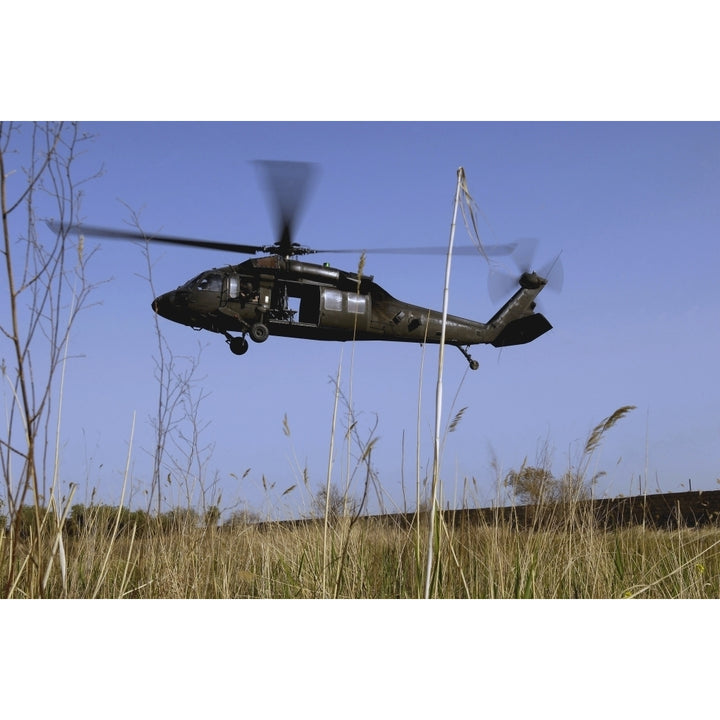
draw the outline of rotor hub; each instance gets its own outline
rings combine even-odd
[[[532,272],[525,272],[520,276],[519,283],[522,288],[534,290],[542,287],[547,284],[547,280],[543,278],[534,271]]]

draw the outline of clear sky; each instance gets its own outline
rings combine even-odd
[[[442,123],[87,123],[81,127],[95,137],[86,149],[80,173],[103,166],[104,174],[84,187],[82,215],[87,223],[121,228],[135,210],[145,230],[253,244],[275,241],[271,216],[252,161],[259,158],[316,161],[322,170],[296,233],[299,243],[324,248],[441,245],[448,243],[457,170],[461,165],[482,217],[480,232],[486,243],[538,238],[537,266],[561,253],[565,278],[562,293],[542,292],[539,305],[555,328],[529,345],[500,350],[478,345],[472,351],[481,368],[471,373],[459,351],[447,349],[444,380],[445,416],[467,407],[443,454],[443,493],[446,503],[488,504],[497,498],[497,465],[501,475],[548,452],[556,475],[577,463],[589,430],[623,404],[638,407],[605,436],[589,471],[606,473],[595,488],[597,496],[691,489],[717,489],[720,475],[720,389],[716,369],[720,347],[714,290],[720,232],[720,125],[712,123]],[[164,334],[177,356],[200,356],[198,368],[200,447],[207,447],[201,485],[227,509],[245,507],[276,518],[306,512],[310,501],[302,476],[306,468],[310,492],[326,482],[334,395],[332,381],[342,364],[342,389],[351,401],[361,438],[378,437],[372,454],[383,505],[372,492],[370,510],[413,508],[415,495],[419,388],[422,380],[419,449],[421,479],[431,466],[437,346],[373,343],[341,344],[274,338],[236,358],[220,336],[161,321]],[[144,505],[154,438],[150,421],[157,404],[153,357],[157,350],[143,251],[129,242],[87,241],[99,247],[91,265],[91,280],[104,283],[91,295],[96,305],[81,315],[69,343],[74,358],[68,368],[63,413],[63,480],[81,483],[77,499],[118,502],[134,413],[136,417],[131,470],[132,501]],[[364,270],[398,299],[441,309],[445,258],[373,255]],[[486,322],[499,307],[488,298],[488,264],[480,257],[455,257],[448,304],[452,313]],[[154,288],[166,292],[205,269],[245,259],[218,251],[154,246]],[[347,418],[341,407],[335,450],[334,480],[343,485],[356,464],[357,448],[342,444]],[[354,271],[359,260],[354,255],[316,256],[316,260]],[[165,488],[168,504],[184,504],[187,488],[171,483]],[[456,243],[471,241],[462,223],[458,224]],[[170,450],[181,460],[184,444]]]

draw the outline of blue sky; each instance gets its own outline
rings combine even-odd
[[[497,497],[497,476],[548,453],[556,475],[577,463],[589,430],[621,405],[638,407],[606,435],[590,471],[606,473],[595,488],[599,496],[682,489],[718,489],[720,443],[717,312],[713,293],[720,220],[720,125],[711,123],[469,123],[89,123],[81,127],[94,137],[81,161],[87,173],[103,165],[104,175],[85,186],[82,214],[87,223],[121,228],[136,211],[145,230],[253,244],[274,241],[271,218],[252,159],[313,160],[322,170],[296,234],[299,243],[322,248],[440,245],[448,243],[457,170],[461,165],[482,217],[481,236],[486,243],[538,238],[537,266],[562,252],[565,280],[561,294],[544,291],[539,304],[555,329],[531,344],[502,350],[480,345],[472,351],[481,368],[475,373],[453,347],[446,354],[444,389],[446,417],[467,408],[455,432],[448,436],[443,457],[443,496],[448,503],[487,504]],[[307,511],[310,501],[301,476],[306,468],[311,492],[324,484],[328,465],[334,379],[341,364],[343,392],[350,397],[361,436],[366,439],[376,422],[373,459],[386,511],[414,505],[419,392],[422,380],[419,450],[421,478],[431,463],[437,347],[384,343],[337,344],[274,338],[238,358],[230,353],[222,337],[162,321],[162,330],[177,356],[199,355],[200,446],[209,446],[201,482],[228,508],[246,507],[277,518]],[[63,412],[63,479],[82,484],[77,499],[119,500],[133,415],[136,419],[131,468],[132,501],[144,505],[153,439],[149,420],[157,403],[152,363],[156,345],[144,256],[134,244],[101,240],[91,266],[91,279],[101,283],[71,336],[71,354]],[[397,298],[439,309],[442,304],[444,257],[368,256],[365,271]],[[449,304],[451,313],[485,321],[498,309],[487,293],[488,267],[483,258],[457,256],[453,262]],[[156,291],[169,291],[202,270],[245,259],[220,252],[158,246],[151,248]],[[343,448],[341,416],[336,443],[334,478],[342,485],[355,465],[356,448]],[[168,504],[183,504],[187,488],[171,484],[166,488]],[[340,268],[355,269],[358,257],[317,256]],[[470,242],[459,222],[456,243]],[[183,442],[171,451],[182,458]]]

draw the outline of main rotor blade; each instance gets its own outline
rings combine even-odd
[[[53,232],[64,231],[76,235],[133,241],[147,241],[155,243],[163,243],[251,254],[262,252],[269,252],[266,246],[258,246],[224,242],[202,239],[142,232],[140,231],[112,229],[98,226],[77,224],[64,226],[53,220],[49,220],[45,222]]]
[[[93,225],[77,224],[64,226],[54,220],[47,220],[46,223],[53,232],[67,232],[75,235],[131,241],[144,241],[243,253],[243,254],[272,253],[290,248],[289,255],[317,254],[322,253],[358,254],[365,253],[423,255],[446,254],[447,246],[405,247],[392,247],[357,249],[338,248],[317,250],[300,246],[252,245],[145,232],[128,229],[116,229]],[[515,248],[515,244],[484,246],[485,253],[489,256],[503,256],[511,254]],[[456,246],[452,251],[458,255],[479,255],[481,251],[475,246]]]
[[[257,160],[255,164],[264,180],[266,191],[273,205],[277,236],[276,244],[280,249],[280,254],[289,254],[292,246],[294,228],[299,219],[315,177],[317,176],[317,165],[305,162]]]
[[[398,247],[368,248],[311,250],[316,253],[375,254],[439,255],[447,254],[448,246],[421,246],[419,247]],[[486,255],[498,257],[510,255],[516,247],[514,243],[502,245],[488,245],[483,248]],[[455,246],[452,254],[461,255],[476,255],[483,256],[481,251],[477,246],[472,245],[468,246]]]

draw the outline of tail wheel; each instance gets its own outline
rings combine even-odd
[[[269,335],[269,331],[266,325],[262,323],[256,323],[251,326],[249,333],[252,340],[257,343],[262,343],[267,339]]]

